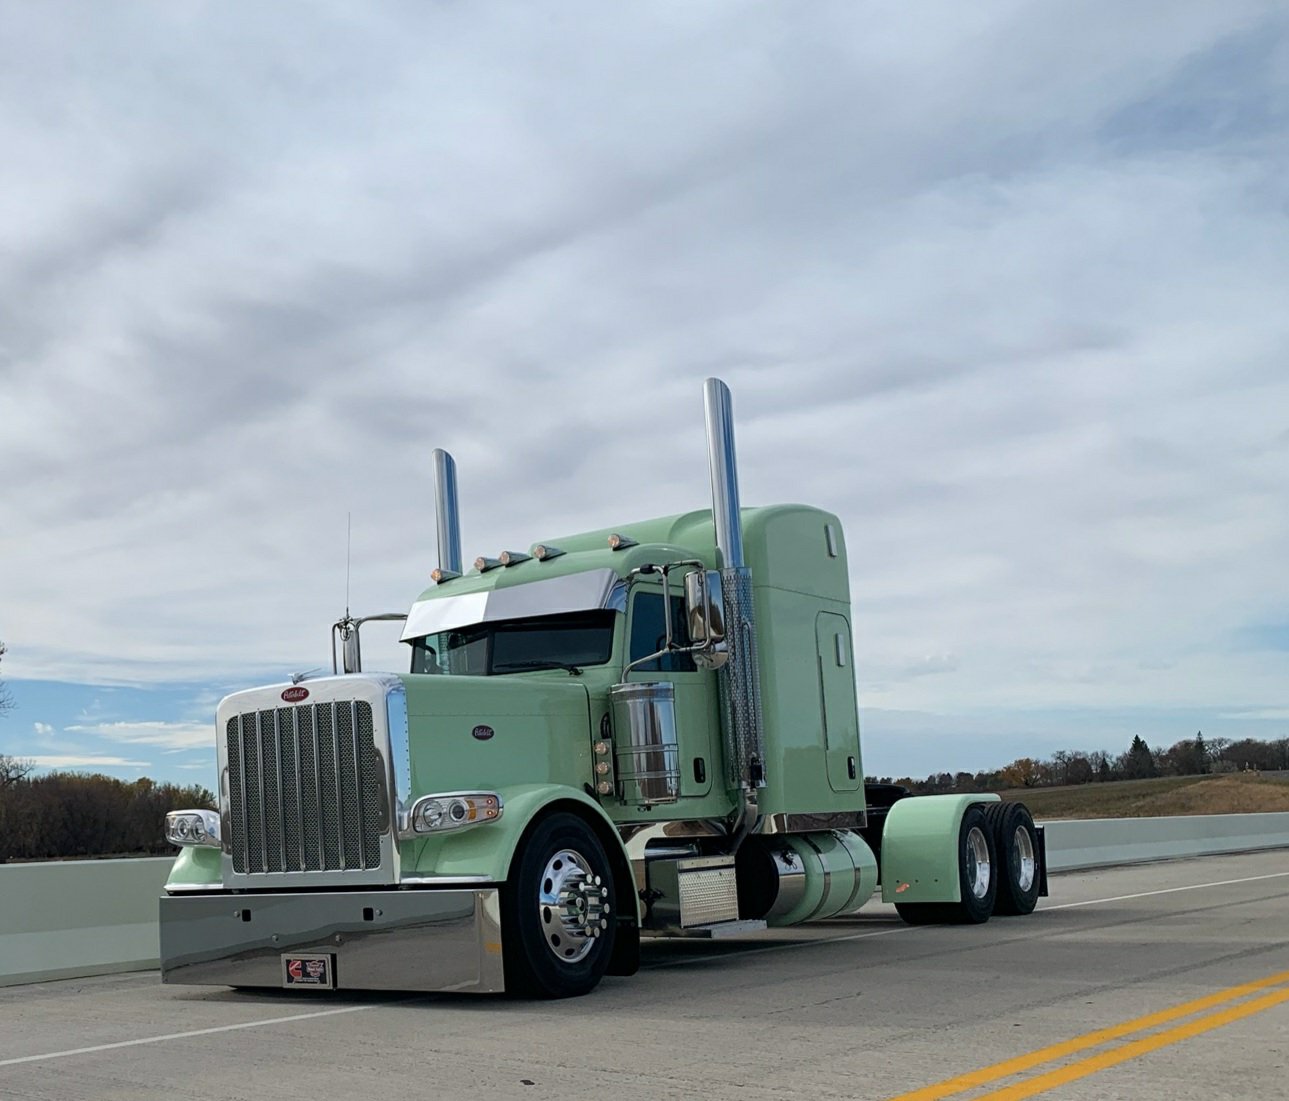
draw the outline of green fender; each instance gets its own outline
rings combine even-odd
[[[180,851],[170,871],[165,888],[192,886],[222,886],[220,855],[220,848],[208,846],[184,846]]]
[[[958,839],[963,817],[971,805],[1000,801],[998,794],[973,793],[958,795],[915,796],[899,800],[890,808],[883,828],[881,852],[881,882],[883,902],[917,903],[961,901],[958,859]]]
[[[437,877],[486,876],[489,882],[505,882],[523,834],[537,817],[559,804],[587,819],[599,837],[611,862],[617,865],[619,873],[629,880],[631,864],[614,825],[600,805],[578,788],[553,784],[525,784],[496,789],[503,802],[503,815],[498,821],[404,844],[403,877],[416,876],[431,881]],[[638,920],[639,902],[633,889],[618,895],[630,897]],[[623,896],[618,905],[626,904]]]

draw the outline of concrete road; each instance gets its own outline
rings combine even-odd
[[[859,916],[729,943],[649,942],[640,975],[607,981],[587,998],[551,1004],[443,996],[244,994],[217,988],[162,987],[155,972],[0,989],[0,1099],[205,1099],[492,1098],[738,1098],[742,1101],[913,1097],[1110,1099],[1285,1097],[1289,1054],[1289,850],[1061,875],[1036,915],[969,928],[906,928],[890,908],[874,903]]]

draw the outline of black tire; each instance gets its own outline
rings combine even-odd
[[[947,906],[953,923],[978,924],[988,920],[994,909],[998,884],[996,852],[992,833],[983,810],[978,804],[967,808],[960,827],[957,847],[961,901]]]
[[[978,924],[987,921],[994,910],[998,883],[996,851],[992,830],[984,812],[978,804],[968,808],[962,820],[957,843],[958,872],[961,901],[954,903],[896,903],[896,909],[902,919],[910,925],[949,924]]]
[[[512,874],[502,893],[502,932],[507,992],[519,996],[559,998],[587,994],[599,983],[613,955],[617,907],[610,864],[598,837],[582,819],[570,813],[558,813],[541,820],[523,842],[512,866]],[[562,907],[553,904],[558,897],[566,900]]]
[[[944,904],[934,903],[895,903],[898,915],[908,924],[917,926],[946,923],[951,920]]]
[[[1037,834],[1031,814],[1022,803],[1006,802],[988,805],[987,818],[992,828],[997,856],[997,894],[993,913],[1000,915],[1027,915],[1035,909],[1039,895],[1041,875]]]

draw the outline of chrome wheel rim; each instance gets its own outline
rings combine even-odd
[[[1021,891],[1028,892],[1034,883],[1036,872],[1036,860],[1034,847],[1029,830],[1019,825],[1015,830],[1012,856],[1013,874],[1016,883]]]
[[[551,856],[543,871],[538,890],[538,919],[547,948],[561,963],[577,963],[585,958],[608,927],[610,908],[607,887],[584,856],[572,849],[561,849]]]
[[[983,899],[987,896],[991,879],[991,866],[987,841],[981,827],[972,827],[968,833],[966,841],[966,860],[968,885],[975,899]]]

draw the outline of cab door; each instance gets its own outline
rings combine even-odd
[[[856,686],[850,654],[850,629],[848,621],[841,615],[825,612],[818,615],[816,633],[822,719],[824,731],[827,777],[832,790],[840,792],[858,790],[861,785]]]
[[[689,653],[673,652],[634,668],[626,679],[632,682],[670,681],[674,687],[678,744],[681,756],[681,797],[697,797],[709,794],[718,760],[714,736],[719,727],[718,706],[712,673],[698,669]],[[644,583],[632,586],[627,627],[628,663],[657,652],[665,646],[666,633],[661,586]],[[673,641],[686,646],[689,642],[685,619],[683,598],[674,592],[671,596],[671,621]]]

